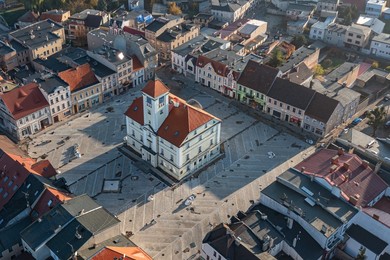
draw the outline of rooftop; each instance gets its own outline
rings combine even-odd
[[[382,253],[384,249],[388,246],[388,243],[387,243],[380,238],[374,235],[366,229],[360,226],[361,225],[352,224],[348,229],[346,232],[349,236],[377,255]]]
[[[41,79],[37,79],[38,86],[42,89],[45,90],[46,93],[50,94],[54,93],[55,89],[60,86],[64,87],[68,86],[68,84],[56,75],[54,75],[49,78]]]
[[[42,109],[49,106],[49,104],[39,89],[37,83],[30,83],[23,86],[12,90],[6,93],[0,93],[0,97],[4,102],[5,105],[8,109],[12,115],[15,120],[18,120],[24,117]]]
[[[152,258],[145,252],[140,248],[135,246],[131,247],[130,247],[129,247],[107,246],[91,258],[91,260],[97,260],[116,259],[131,260],[135,259],[140,260],[152,260]]]
[[[65,71],[60,72],[58,75],[61,79],[67,83],[70,87],[71,92],[74,92],[98,83],[100,83],[99,82],[95,76],[89,64],[84,64],[82,65],[75,67],[77,68],[72,68]]]
[[[317,92],[314,96],[314,97],[310,104],[305,112],[305,115],[309,116],[312,118],[324,123],[327,123],[330,118],[334,112],[339,103],[338,101],[323,94]]]
[[[63,28],[63,26],[49,19],[38,22],[23,28],[10,33],[10,36],[14,38],[22,44],[30,48],[36,48],[48,43],[55,41],[60,38],[54,32],[58,31],[58,30]]]
[[[345,62],[338,67],[325,76],[325,80],[323,83],[324,86],[327,87],[334,83],[339,81],[345,76],[349,73],[352,72],[357,66],[359,69],[359,64],[350,62]]]
[[[329,149],[321,149],[294,167],[298,170],[301,171],[305,174],[321,178],[334,187],[338,187],[341,192],[341,196],[352,204],[358,206],[365,206],[368,204],[386,189],[389,186],[369,167],[367,163],[361,160],[357,155]]]
[[[0,55],[5,55],[12,52],[17,51],[14,48],[2,41],[0,41]]]
[[[294,67],[298,65],[302,62],[308,57],[313,54],[318,50],[314,48],[310,48],[303,46],[302,46],[293,53],[284,64],[282,64],[279,68],[282,72],[283,73],[287,72],[293,68]]]
[[[94,16],[101,15],[103,11],[91,9],[86,9],[82,11],[82,12],[74,14],[71,17],[70,15],[70,19],[86,20],[84,19],[86,19],[88,15],[96,15]]]

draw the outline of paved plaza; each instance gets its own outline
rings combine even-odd
[[[134,98],[141,95],[140,89],[134,89],[129,93],[120,96],[111,102],[94,109],[64,124],[52,127],[32,140],[28,148],[29,155],[34,158],[46,156],[61,173],[56,177],[64,177],[73,193],[78,195],[86,193],[122,220],[121,230],[155,259],[189,259],[198,255],[203,236],[216,224],[226,220],[240,210],[245,210],[258,199],[261,188],[273,180],[282,171],[300,160],[304,153],[290,160],[309,146],[299,139],[265,124],[239,110],[231,104],[231,100],[221,96],[217,93],[189,81],[183,86],[174,81],[167,73],[163,79],[175,94],[186,100],[195,99],[210,113],[222,119],[221,138],[223,143],[224,157],[206,168],[194,178],[173,187],[169,187],[145,169],[145,162],[134,162],[118,150],[126,133],[124,113]],[[196,196],[194,203],[186,207],[183,202],[191,193]],[[81,159],[74,156],[74,144],[79,144]],[[271,174],[270,171],[280,164],[284,164]],[[274,158],[269,152],[275,153]]]

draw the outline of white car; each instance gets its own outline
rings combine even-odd
[[[194,200],[195,200],[195,196],[193,195],[192,195],[188,197],[184,203],[186,207],[187,206],[191,205]]]

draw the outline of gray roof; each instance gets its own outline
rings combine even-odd
[[[86,56],[73,60],[80,65],[87,63],[89,63],[90,66],[95,75],[101,78],[116,74],[116,72],[102,64],[92,58],[88,57],[89,56]]]
[[[291,188],[300,193],[306,196],[310,196],[302,189],[307,189],[313,192],[311,198],[328,212],[335,216],[344,223],[349,222],[359,211],[348,203],[336,197],[329,191],[315,181],[311,181],[310,177],[307,176],[293,169],[289,169],[277,177],[279,181],[288,183]]]
[[[102,12],[100,10],[90,9],[86,9],[82,11],[82,12],[74,14],[71,17],[70,15],[70,19],[84,20],[86,19],[88,15],[98,15]]]
[[[49,19],[41,21],[28,26],[10,33],[10,35],[24,45],[30,48],[35,48],[59,39],[59,36],[58,36],[52,32],[63,28],[63,26]]]
[[[54,56],[54,54],[46,59],[42,59],[38,58],[33,61],[43,66],[49,70],[56,72],[56,73],[67,70],[68,69],[72,67],[67,64],[58,60],[59,59]]]
[[[279,68],[282,72],[283,73],[287,72],[299,64],[303,61],[309,56],[316,52],[317,51],[315,48],[311,48],[303,46],[302,46],[293,53],[287,61],[280,66],[279,67]]]
[[[344,34],[348,28],[348,26],[343,25],[335,23],[331,24],[330,24],[327,29],[328,32],[334,32]]]
[[[0,55],[4,55],[14,51],[16,51],[16,50],[7,44],[2,41],[0,41]]]
[[[382,33],[373,37],[372,41],[380,42],[388,44],[390,43],[390,34]]]
[[[100,207],[91,211],[92,212],[85,211],[86,213],[76,217],[72,222],[67,225],[46,244],[60,259],[69,259],[72,255],[72,247],[75,252],[84,245],[92,236],[97,234],[103,231],[108,228],[113,226],[119,223],[120,221],[114,217],[103,208]],[[77,238],[75,235],[76,229],[81,238]],[[71,245],[73,247],[63,245]]]
[[[337,107],[339,103],[338,101],[327,96],[323,94],[317,92],[314,96],[314,97],[310,104],[305,112],[305,115],[317,120],[326,124],[329,120]]]
[[[52,77],[44,79],[37,79],[37,83],[38,83],[40,88],[44,89],[46,93],[50,94],[54,93],[54,91],[57,87],[61,86],[64,87],[68,86],[68,84],[56,75],[53,75]]]
[[[154,21],[149,24],[149,25],[145,27],[145,29],[153,32],[157,32],[157,31],[165,26],[166,22],[163,22],[159,20],[154,20]]]
[[[293,3],[289,3],[288,8],[286,9],[291,10],[297,10],[309,12],[313,11],[315,8],[315,6],[311,5],[297,4]]]
[[[352,224],[346,232],[349,236],[358,242],[371,251],[378,255],[378,254],[382,253],[384,249],[388,246],[388,243],[387,243],[364,228],[359,225],[353,224]]]
[[[240,30],[239,28],[239,33],[246,34],[250,34],[258,28],[258,26],[253,24],[245,24]]]
[[[0,230],[0,251],[3,252],[8,249],[9,250],[11,250],[13,245],[17,244],[21,244],[20,232],[24,229],[29,225],[31,224],[31,219],[27,217],[7,227]]]
[[[15,52],[19,52],[27,50],[29,48],[27,48],[15,40],[11,40],[10,43],[10,44],[12,47],[13,48],[17,51]]]
[[[335,4],[338,3],[339,0],[320,0],[317,2],[331,3]]]
[[[328,229],[322,234],[326,237],[329,237],[334,234],[335,230],[343,225],[343,222],[336,217],[320,206],[316,204],[313,206],[309,205],[305,200],[308,196],[302,194],[302,192],[298,192],[286,186],[279,181],[275,181],[267,187],[262,190],[262,194],[267,196],[284,207],[289,208],[298,215],[304,216],[305,221],[309,224],[320,233],[324,225]]]
[[[267,96],[289,105],[293,106],[299,109],[306,110],[314,96],[316,92],[313,90],[289,81],[290,80],[280,78],[276,78],[274,83],[268,93]]]
[[[264,214],[266,214],[267,218],[274,226],[279,227],[284,236],[284,240],[290,247],[294,247],[293,246],[294,237],[295,239],[299,233],[299,238],[294,249],[300,256],[302,259],[309,260],[315,260],[320,259],[323,254],[323,250],[319,244],[315,240],[298,222],[294,222],[292,229],[287,228],[287,224],[286,217],[278,212],[274,211],[274,210],[263,205],[259,204],[252,209],[254,210],[258,210]]]
[[[34,250],[58,232],[58,229],[62,229],[66,228],[66,224],[71,222],[74,218],[80,215],[83,216],[82,214],[89,215],[93,218],[94,216],[93,212],[97,209],[102,208],[96,202],[86,195],[81,195],[70,200],[66,201],[62,204],[59,204],[41,218],[36,221],[29,226],[21,232],[21,238]],[[74,237],[74,228],[72,231]]]
[[[335,82],[336,82],[339,80],[354,69],[356,67],[361,65],[355,63],[349,62],[344,62],[344,63],[325,76],[325,80],[323,83],[325,87],[329,86]]]
[[[89,259],[94,255],[103,249],[108,246],[123,247],[135,247],[136,245],[126,237],[123,235],[117,235],[102,242],[97,244],[93,247],[91,247],[78,251],[78,255],[84,259]]]

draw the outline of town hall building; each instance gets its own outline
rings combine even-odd
[[[179,180],[193,173],[213,160],[220,154],[220,142],[221,120],[201,109],[200,105],[195,102],[189,103],[170,93],[169,89],[159,78],[148,82],[142,91],[142,97],[136,98],[125,113],[126,117],[127,134],[125,138],[126,144],[141,155],[143,160],[147,161],[154,167],[158,167],[176,179]]]

